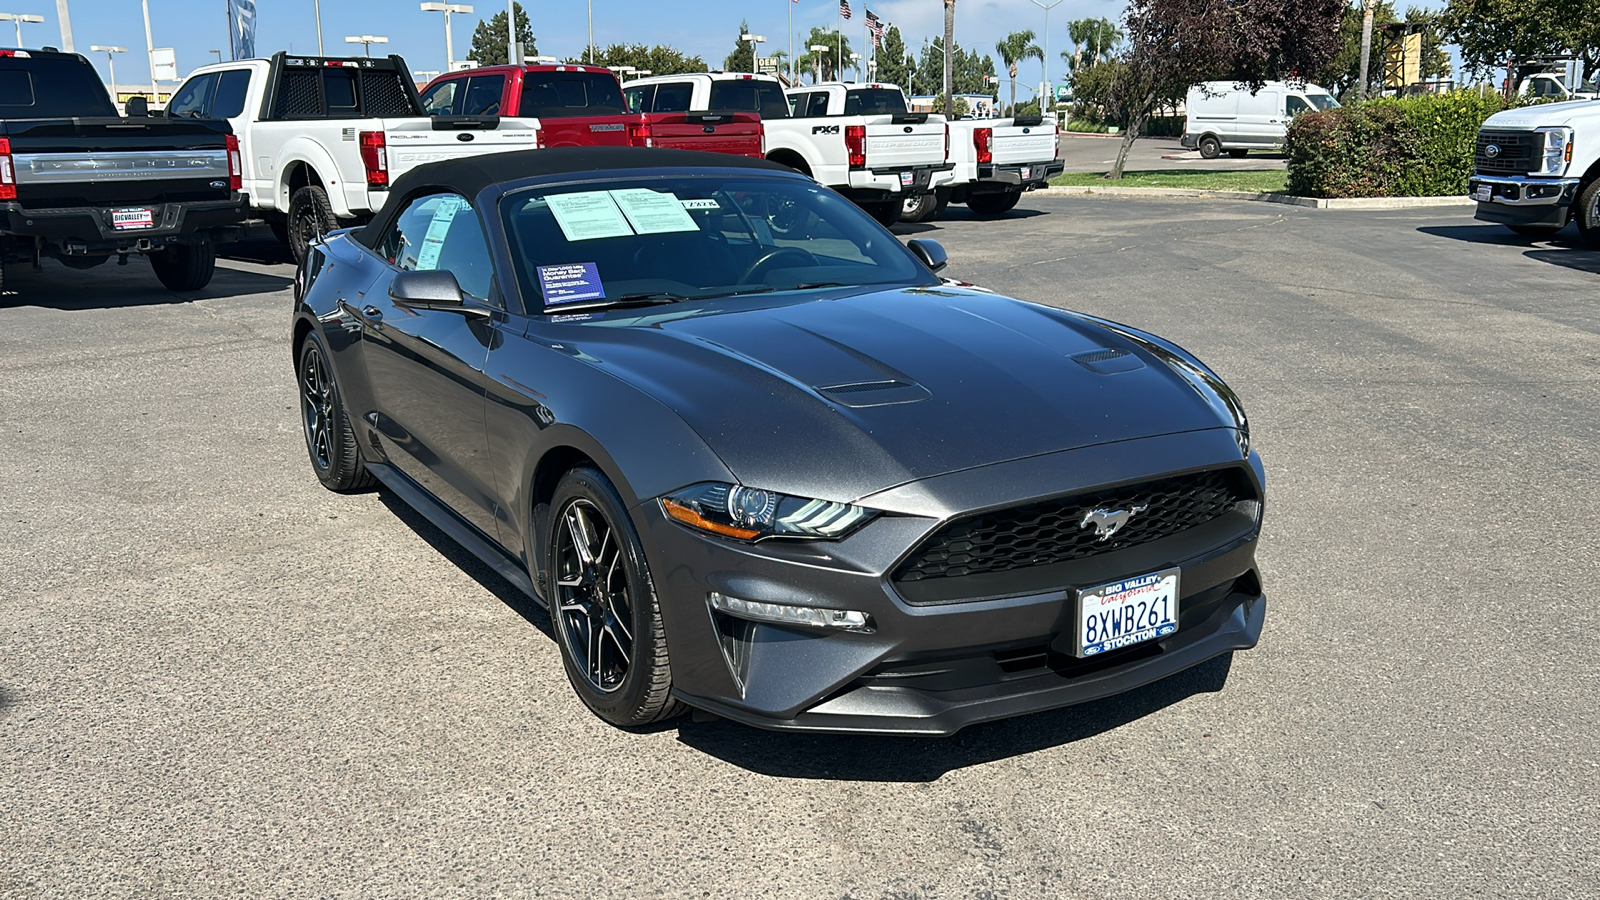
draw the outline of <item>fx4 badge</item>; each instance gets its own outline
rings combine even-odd
[[[812,134],[836,134],[840,133],[840,126],[836,125],[824,125],[820,126],[814,126],[812,130]]]
[[[1079,526],[1085,528],[1093,524],[1098,541],[1107,541],[1123,527],[1134,515],[1147,510],[1149,505],[1140,505],[1125,509],[1110,510],[1099,508],[1086,512]]]

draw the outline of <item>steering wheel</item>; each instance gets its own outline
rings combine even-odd
[[[786,258],[796,258],[802,266],[818,266],[818,259],[808,251],[794,247],[778,247],[764,253],[747,267],[736,283],[743,284],[755,281],[758,275],[764,277],[771,269],[778,268],[776,263]]]

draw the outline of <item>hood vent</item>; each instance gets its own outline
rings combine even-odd
[[[861,408],[915,402],[931,397],[931,393],[917,383],[896,379],[856,382],[815,388],[822,396],[840,405],[855,408]]]
[[[1135,355],[1129,351],[1115,348],[1105,348],[1097,350],[1088,351],[1072,355],[1072,359],[1097,374],[1114,374],[1136,370],[1144,367],[1144,363]]]

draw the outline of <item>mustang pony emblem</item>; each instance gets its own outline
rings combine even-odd
[[[1080,523],[1080,527],[1089,527],[1092,523],[1095,527],[1097,539],[1102,542],[1108,540],[1124,526],[1135,514],[1148,510],[1148,505],[1140,505],[1125,509],[1110,510],[1099,508],[1086,512]]]

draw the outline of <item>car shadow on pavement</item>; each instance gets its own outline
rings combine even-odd
[[[1230,653],[1144,687],[1097,701],[1027,716],[972,726],[949,738],[788,733],[769,732],[726,721],[684,722],[678,726],[679,742],[746,770],[773,777],[878,782],[933,782],[950,771],[1048,749],[1103,734],[1199,694],[1219,692],[1225,686],[1233,658]]]
[[[537,602],[429,521],[419,512],[386,488],[377,488],[380,501],[396,517],[451,563],[471,577],[513,611],[553,640],[555,636],[548,614]]]
[[[1485,223],[1477,225],[1427,226],[1418,228],[1419,232],[1465,242],[1517,247],[1532,247],[1523,254],[1526,258],[1593,274],[1600,274],[1600,258],[1581,236],[1575,226],[1570,226],[1552,235],[1540,237],[1521,236],[1498,224]]]
[[[211,282],[202,290],[182,293],[167,290],[157,279],[145,260],[131,258],[126,267],[112,261],[88,270],[71,269],[48,259],[38,271],[27,265],[6,266],[4,290],[0,292],[0,309],[29,306],[76,312],[80,311],[187,303],[197,300],[276,292],[287,289],[292,283],[292,277],[239,270],[219,265]]]
[[[218,257],[266,265],[281,264],[294,265],[295,261],[289,247],[276,239],[266,227],[252,227],[248,232],[246,238],[236,243],[225,246],[219,249]]]

